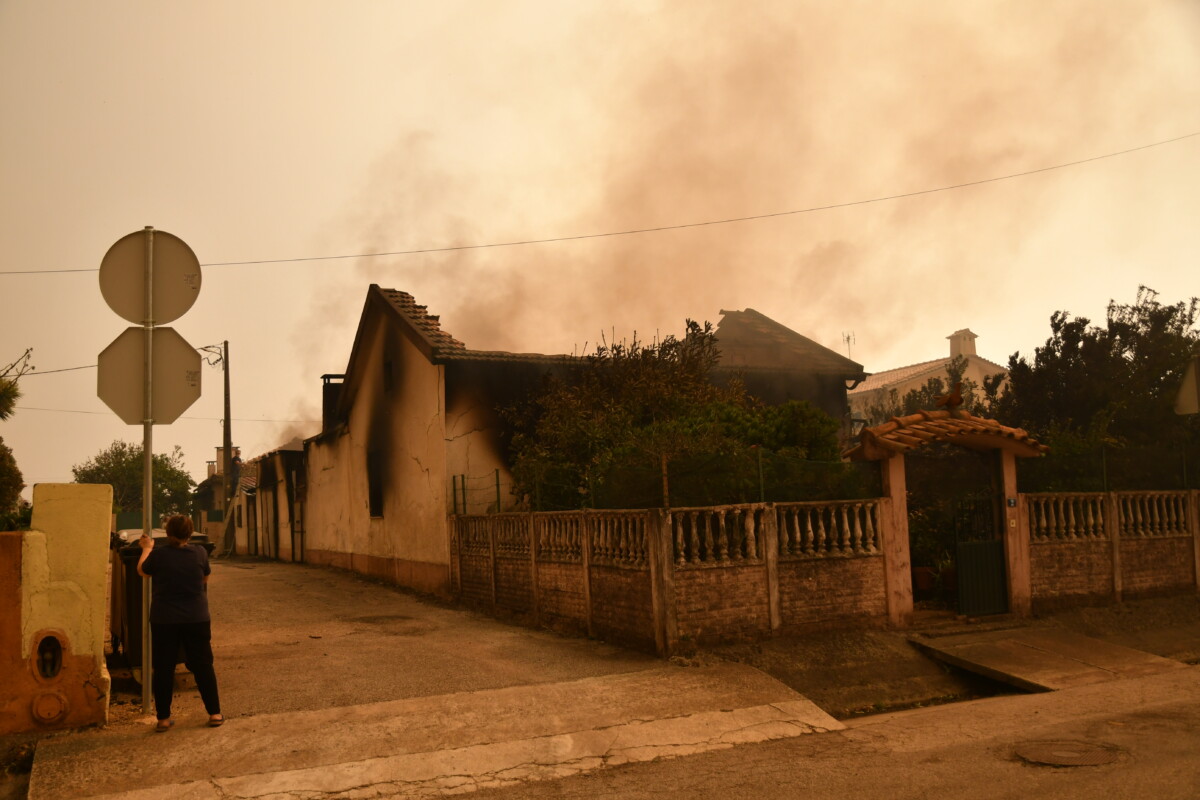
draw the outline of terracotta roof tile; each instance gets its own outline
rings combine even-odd
[[[842,454],[851,460],[881,460],[927,444],[938,442],[946,442],[974,449],[1007,449],[1019,456],[1035,456],[1048,451],[1049,447],[1038,442],[1023,429],[1007,427],[994,420],[974,416],[963,410],[922,411],[902,417],[894,417],[889,421],[861,431],[859,444]]]
[[[428,313],[427,306],[416,303],[412,295],[402,291],[380,288],[379,290],[383,297],[387,299],[394,309],[406,318],[413,328],[428,340],[433,350],[440,354],[450,351],[466,351],[465,345],[440,327],[440,317]]]

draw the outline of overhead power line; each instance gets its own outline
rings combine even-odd
[[[15,406],[16,410],[98,415],[114,416],[112,411],[96,411],[46,408],[23,406]],[[320,424],[320,420],[285,419],[232,418],[232,421],[245,422],[280,423]],[[224,418],[212,418],[188,416],[182,416],[178,419],[201,421],[212,421],[223,422]]]
[[[1008,174],[943,186],[864,199],[754,215],[606,232],[466,245],[422,248],[394,251],[204,263],[203,267],[241,266],[429,254],[607,238],[729,224],[847,208],[897,200],[993,183],[1058,170],[1125,155],[1186,140],[1200,135],[1198,131],[1172,138],[1091,157]],[[98,272],[98,268],[83,269],[0,271],[0,275],[13,274],[48,274],[86,272]]]
[[[78,366],[78,367],[49,370],[43,370],[31,371],[23,375],[22,379],[34,376],[58,373],[72,371],[87,369],[92,369],[98,366],[94,364],[92,365]]]

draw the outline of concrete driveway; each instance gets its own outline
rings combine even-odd
[[[507,625],[484,616],[437,604],[344,571],[259,560],[236,559],[215,562],[210,585],[214,651],[223,707],[229,717],[325,708],[424,696],[586,678],[645,669],[661,664],[656,658],[610,645]],[[183,705],[182,713],[203,713],[197,702]]]
[[[371,787],[372,796],[423,796],[584,772],[603,766],[688,754],[842,728],[841,724],[791,689],[752,667],[737,664],[677,665],[602,643],[517,627],[410,595],[346,572],[256,560],[216,561],[210,585],[216,667],[227,725],[214,730],[203,726],[207,717],[194,690],[177,691],[173,731],[154,734],[153,719],[134,705],[115,706],[109,727],[54,736],[39,743],[30,780],[29,799],[111,798],[350,797]]]

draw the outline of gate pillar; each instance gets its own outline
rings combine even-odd
[[[884,495],[890,502],[881,505],[881,545],[884,561],[887,607],[890,623],[897,627],[908,627],[912,622],[913,603],[904,455],[897,453],[881,461],[882,486]]]
[[[1000,454],[1003,494],[1002,520],[1008,582],[1009,608],[1012,613],[1020,617],[1028,617],[1031,613],[1031,582],[1030,537],[1027,513],[1023,513],[1024,509],[1017,489],[1016,456],[1010,450],[1000,449]]]

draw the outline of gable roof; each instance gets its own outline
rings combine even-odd
[[[370,284],[337,401],[338,415],[343,417],[352,404],[363,369],[364,343],[372,319],[380,316],[392,322],[432,364],[471,362],[502,362],[550,365],[578,364],[580,357],[566,354],[553,355],[471,349],[442,328],[439,317],[428,313],[427,306],[418,304],[410,293]],[[867,376],[861,365],[829,349],[752,309],[722,311],[716,334],[722,355],[718,368],[831,374],[849,380],[862,380]]]
[[[793,370],[836,375],[850,380],[863,380],[866,376],[862,365],[794,331],[753,309],[720,311],[722,318],[715,332],[721,354],[721,367],[743,367]]]
[[[410,293],[370,284],[343,379],[344,387],[337,398],[339,415],[344,415],[351,405],[362,370],[363,346],[370,320],[378,316],[390,321],[432,364],[468,361],[499,361],[554,364],[575,361],[573,356],[472,350],[441,327],[439,316],[428,313],[427,306],[417,303]]]
[[[870,374],[859,386],[849,392],[851,394],[858,394],[887,388],[929,375],[942,375],[953,359],[946,357]],[[963,357],[981,362],[987,367],[994,368],[994,373],[1006,373],[1008,369],[976,354]]]

